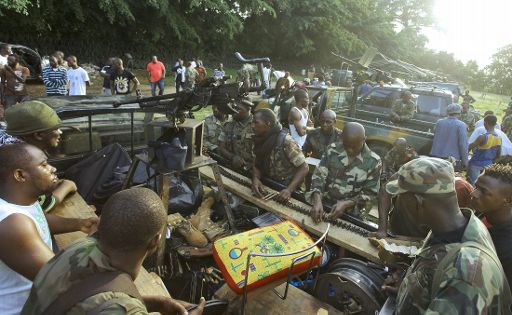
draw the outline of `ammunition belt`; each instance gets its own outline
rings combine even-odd
[[[328,214],[324,213],[323,220],[330,223],[335,226],[349,231],[360,235],[364,237],[368,237],[369,231],[356,225],[349,223],[339,219],[333,220],[327,220],[327,215]],[[242,176],[238,176],[226,170],[221,167],[219,167],[221,174],[227,178],[236,182],[246,187],[251,188],[252,182],[247,178]],[[297,204],[289,200],[285,202],[284,201],[283,205],[304,215],[310,216],[311,206],[305,207]]]

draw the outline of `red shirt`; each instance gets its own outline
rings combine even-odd
[[[157,63],[150,62],[147,66],[147,71],[149,72],[150,76],[150,81],[152,82],[156,82],[163,78],[163,72],[165,71],[165,67],[163,63],[159,61],[155,62]]]

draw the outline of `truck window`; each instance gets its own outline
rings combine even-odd
[[[332,100],[332,109],[336,112],[341,112],[349,110],[350,104],[349,104],[351,97],[351,92],[347,91],[336,91]]]
[[[437,116],[446,116],[446,110],[448,103],[449,105],[449,100],[445,98],[437,96],[431,95],[423,95],[419,94],[417,101],[417,109],[418,113],[427,114]]]
[[[363,105],[368,105],[384,107],[391,107],[394,102],[399,98],[400,92],[397,90],[386,89],[380,88],[375,88],[362,98]]]

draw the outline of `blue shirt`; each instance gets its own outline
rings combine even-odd
[[[67,70],[63,67],[60,66],[55,69],[50,66],[45,67],[42,71],[42,76],[46,89],[46,94],[54,94],[67,95]]]
[[[436,123],[433,144],[430,154],[435,157],[444,158],[451,156],[457,160],[461,160],[464,165],[467,165],[468,161],[468,153],[467,130],[466,124],[455,117],[446,117],[448,118],[441,119]]]
[[[472,165],[484,167],[493,164],[494,160],[498,157],[499,151],[501,144],[501,138],[495,131],[491,132],[487,131],[483,136],[485,136],[485,140],[483,144],[479,145],[473,150],[473,154],[470,162]]]

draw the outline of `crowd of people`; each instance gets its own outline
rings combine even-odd
[[[377,205],[379,226],[373,236],[399,235],[425,238],[410,269],[402,270],[402,276],[386,282],[382,289],[397,296],[397,314],[448,313],[509,313],[512,300],[509,284],[512,279],[512,244],[509,240],[512,230],[512,163],[503,156],[503,145],[512,131],[512,101],[500,126],[494,113],[487,112],[481,122],[471,116],[470,105],[475,99],[466,91],[461,105],[455,103],[448,106],[447,117],[437,121],[430,156],[419,156],[403,137],[395,140],[393,148],[382,158],[370,149],[366,141],[365,126],[356,122],[345,122],[342,130],[338,129],[336,113],[329,109],[319,113],[316,129],[313,120],[314,107],[305,87],[294,89],[291,109],[279,117],[269,108],[254,110],[254,104],[246,99],[238,101],[236,114],[228,115],[213,104],[213,114],[205,118],[205,141],[208,149],[220,155],[234,170],[250,174],[254,196],[265,197],[263,179],[268,178],[285,186],[275,198],[281,202],[288,201],[296,190],[304,189],[306,199],[312,206],[310,215],[313,222],[333,221],[348,213],[356,218],[367,219],[372,208]],[[42,314],[85,312],[108,313],[142,313],[150,311],[186,314],[184,306],[169,298],[139,295],[133,291],[133,282],[140,270],[145,257],[156,250],[167,223],[167,212],[157,194],[145,188],[128,189],[113,195],[103,208],[101,219],[65,219],[46,212],[78,189],[73,182],[56,178],[56,169],[48,163],[47,151],[59,145],[61,121],[53,109],[42,101],[29,101],[24,84],[29,74],[5,45],[0,47],[0,57],[8,56],[1,71],[4,101],[10,99],[5,112],[7,130],[0,129],[0,286],[0,314]],[[66,70],[62,53],[55,52],[42,74],[47,96],[84,95],[89,78],[74,56],[68,56]],[[122,58],[112,58],[101,70],[104,94],[127,94],[139,90],[140,83],[131,70],[124,68]],[[208,75],[201,61],[194,59],[186,63],[178,59],[172,69],[176,76],[176,90],[192,88]],[[410,93],[404,92],[391,108],[389,120],[398,125],[410,119],[416,109]],[[154,55],[146,67],[153,97],[164,93],[165,65]],[[76,231],[90,233],[98,229],[94,237],[83,239],[55,255],[51,235]],[[106,273],[108,277],[124,277],[123,289],[114,288],[85,295],[87,283],[98,283]],[[291,89],[288,72],[276,86],[280,89]],[[221,79],[225,73],[221,63],[212,75]],[[80,297],[75,304],[62,306],[62,300],[71,300]],[[203,299],[199,307],[189,314],[200,314],[204,305]],[[309,163],[316,165],[311,173]],[[462,175],[466,172],[469,182]]]

